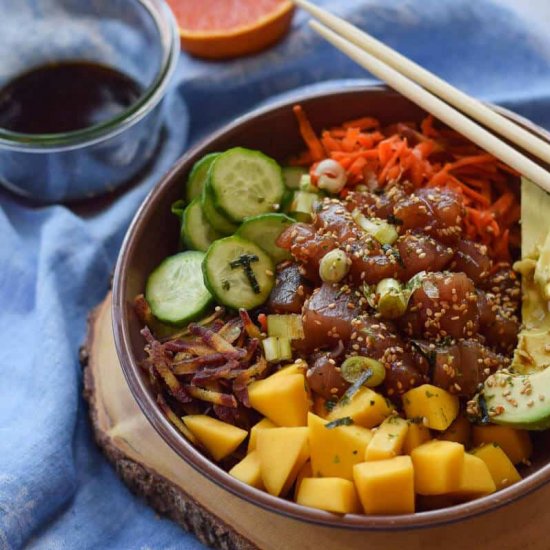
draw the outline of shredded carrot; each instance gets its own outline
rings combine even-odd
[[[301,134],[310,151],[312,158],[316,161],[322,160],[326,155],[322,144],[315,133],[305,113],[300,105],[296,105],[293,109],[295,115],[298,121]]]
[[[450,189],[461,195],[466,209],[464,228],[465,236],[487,245],[491,257],[500,260],[510,258],[510,248],[517,247],[519,243],[517,225],[520,214],[520,205],[514,188],[517,184],[518,173],[464,138],[456,131],[443,127],[430,114],[418,125],[413,122],[401,122],[384,127],[373,117],[363,117],[345,122],[340,126],[323,131],[319,138],[314,132],[303,109],[298,105],[294,107],[300,131],[308,150],[293,160],[293,164],[310,167],[324,158],[333,158],[343,167],[347,175],[347,184],[340,194],[344,197],[356,184],[365,183],[383,188],[394,181],[409,182],[414,189],[425,187],[437,187]]]
[[[265,313],[260,313],[257,318],[263,332],[267,333],[267,317]]]

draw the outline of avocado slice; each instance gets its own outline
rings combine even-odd
[[[513,266],[522,276],[522,316],[523,328],[518,337],[518,343],[512,363],[512,370],[522,374],[527,374],[540,371],[550,366],[550,351],[545,344],[550,341],[550,220],[546,213],[550,210],[550,195],[528,180],[523,178],[521,191],[522,205],[521,217],[522,231],[522,260]]]
[[[483,396],[489,417],[492,423],[504,425],[519,429],[542,430],[550,428],[550,367],[541,371],[526,375],[516,374],[502,370],[495,373],[484,382]]]
[[[482,416],[484,421],[532,430],[541,430],[550,428],[550,241],[550,195],[528,180],[522,179],[522,209],[521,213],[522,233],[522,260],[513,267],[522,274],[522,316],[523,328],[518,336],[518,345],[509,371],[503,370],[496,372],[485,381],[481,391],[468,409],[476,416]]]

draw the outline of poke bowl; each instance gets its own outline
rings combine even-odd
[[[550,480],[550,389],[546,337],[546,251],[545,193],[396,93],[384,87],[360,86],[305,96],[258,110],[230,124],[189,151],[145,200],[126,235],[113,282],[113,325],[117,352],[130,389],[149,422],[182,459],[219,486],[263,508],[307,522],[352,529],[405,529],[449,523],[487,512],[530,493]],[[543,130],[501,109],[503,113],[547,139]]]

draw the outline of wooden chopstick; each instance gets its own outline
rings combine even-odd
[[[545,162],[550,163],[550,143],[546,142],[505,117],[497,113],[479,101],[456,88],[450,84],[355,26],[306,0],[294,0],[295,4],[307,11],[320,22],[368,53],[380,60],[458,109]]]
[[[529,179],[546,191],[550,193],[550,174],[540,166],[446,103],[397,71],[316,21],[311,21],[310,26],[317,32],[349,57],[378,78],[422,108],[449,126]]]

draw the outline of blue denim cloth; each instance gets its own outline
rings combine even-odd
[[[107,293],[110,277],[125,230],[144,196],[193,141],[271,97],[304,86],[343,86],[342,79],[369,79],[367,74],[315,36],[307,27],[305,14],[297,14],[291,34],[281,44],[263,54],[226,63],[199,62],[182,54],[177,79],[167,106],[164,139],[153,164],[136,184],[98,210],[72,209],[63,206],[33,207],[0,190],[0,548],[71,549],[198,548],[202,545],[169,520],[159,519],[151,509],[127,490],[94,444],[82,396],[82,377],[77,351],[84,338],[87,312]],[[550,129],[550,40],[546,31],[535,23],[527,25],[487,0],[327,0],[323,3],[476,97],[499,102]]]

